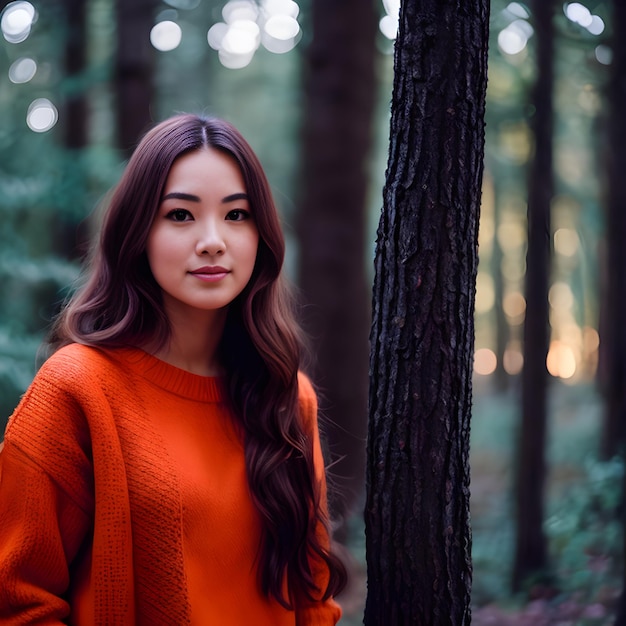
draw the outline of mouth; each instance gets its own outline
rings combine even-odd
[[[202,280],[210,282],[214,282],[220,280],[230,273],[230,270],[227,269],[220,266],[205,266],[189,272],[188,273]]]

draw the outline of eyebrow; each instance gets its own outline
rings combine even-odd
[[[171,192],[162,197],[162,202],[171,199],[175,199],[188,201],[195,202],[199,202],[202,200],[197,195],[180,192]],[[249,200],[247,193],[239,192],[227,196],[222,199],[222,203],[227,203],[232,202],[238,200]]]

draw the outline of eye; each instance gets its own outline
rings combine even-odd
[[[191,214],[188,210],[182,209],[173,209],[167,213],[166,218],[172,221],[177,222],[191,221],[193,218]]]
[[[251,216],[249,211],[241,209],[235,209],[228,212],[225,219],[233,221],[242,221],[250,219]]]

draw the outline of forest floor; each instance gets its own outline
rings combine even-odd
[[[550,550],[551,570],[542,583],[530,585],[523,594],[512,595],[509,588],[514,536],[512,504],[512,484],[515,430],[519,412],[518,403],[519,391],[514,389],[504,393],[495,393],[485,385],[475,384],[471,444],[471,501],[473,541],[472,554],[473,561],[472,624],[478,626],[606,626],[614,624],[616,606],[620,591],[621,545],[621,528],[617,514],[620,491],[622,465],[618,462],[601,463],[596,459],[603,405],[592,385],[569,386],[554,382],[550,391],[547,457],[548,473],[545,495],[546,520],[545,528]],[[366,591],[365,543],[362,518],[359,513],[352,522],[349,543],[344,557],[349,566],[350,580],[347,590],[338,598],[344,612],[341,626],[362,625]]]

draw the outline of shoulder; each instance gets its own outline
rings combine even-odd
[[[61,348],[52,354],[43,364],[37,374],[36,379],[43,379],[60,382],[62,387],[80,385],[88,380],[97,379],[103,369],[111,369],[112,361],[102,349],[75,343],[71,343]]]

